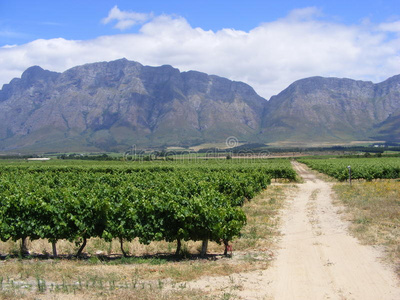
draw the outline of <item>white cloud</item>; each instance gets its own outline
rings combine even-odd
[[[15,45],[9,45],[7,44],[3,46],[0,48],[5,48],[3,49],[9,48],[13,48],[18,46],[14,44]]]
[[[15,38],[16,37],[24,37],[25,35],[25,34],[11,30],[6,29],[2,28],[0,28],[0,37],[11,37]]]
[[[307,7],[305,8],[295,9],[291,11],[285,19],[287,21],[291,20],[294,21],[301,21],[310,20],[316,17],[322,16],[322,12],[319,8],[315,7]]]
[[[114,27],[118,29],[123,30],[127,29],[133,26],[138,24],[142,24],[152,18],[152,14],[132,12],[122,11],[116,6],[114,6],[109,12],[108,16],[102,20],[102,24],[107,24],[115,20],[117,21],[117,22]]]
[[[379,29],[385,31],[392,32],[396,32],[400,33],[400,21],[397,21],[393,22],[383,23],[379,25]]]
[[[78,41],[61,39],[37,40],[30,43],[10,48],[0,48],[0,84],[9,82],[13,77],[19,77],[24,70],[33,65],[39,65],[46,69],[60,71],[81,64],[99,61],[108,61],[124,57],[148,65],[156,65],[169,64],[182,70],[195,70],[218,75],[245,82],[253,86],[259,94],[267,98],[279,92],[295,80],[316,75],[354,78],[364,80],[380,81],[400,72],[400,37],[390,32],[382,25],[365,22],[350,26],[335,22],[329,22],[319,19],[320,13],[316,8],[292,11],[287,17],[272,22],[264,23],[248,32],[231,29],[222,29],[215,32],[192,27],[184,18],[162,15],[153,18],[141,27],[139,33],[107,36],[85,41]]]

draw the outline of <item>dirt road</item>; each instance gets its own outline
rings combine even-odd
[[[338,208],[332,205],[331,184],[319,179],[315,175],[302,165],[294,162],[294,167],[305,182],[298,184],[298,192],[288,204],[282,215],[282,236],[276,258],[269,270],[234,275],[227,278],[207,278],[191,284],[194,288],[206,287],[210,290],[230,291],[234,294],[244,299],[358,299],[367,300],[400,299],[400,288],[394,272],[379,260],[380,253],[371,247],[360,245],[358,241],[347,233],[347,224],[341,220],[337,212]]]

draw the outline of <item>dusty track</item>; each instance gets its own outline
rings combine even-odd
[[[380,253],[371,247],[360,245],[358,241],[348,234],[346,223],[341,220],[337,212],[337,208],[332,205],[331,184],[319,179],[305,167],[298,163],[293,163],[294,168],[305,182],[298,185],[298,193],[288,204],[282,215],[282,237],[276,259],[268,270],[234,275],[229,277],[205,278],[189,285],[194,288],[205,288],[209,290],[229,291],[245,299],[360,299],[365,300],[400,299],[400,289],[396,276],[389,267],[379,261]]]

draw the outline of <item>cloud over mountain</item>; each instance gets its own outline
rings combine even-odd
[[[365,80],[380,81],[397,73],[400,68],[400,36],[396,33],[399,23],[395,21],[382,24],[373,24],[365,21],[359,24],[347,25],[331,20],[326,20],[320,10],[313,8],[308,8],[291,11],[285,18],[261,24],[248,32],[226,28],[214,32],[192,27],[184,17],[165,15],[153,16],[132,12],[126,12],[114,7],[103,21],[105,23],[117,22],[115,28],[126,29],[135,24],[141,24],[139,32],[104,36],[89,40],[67,40],[62,38],[45,40],[36,40],[26,44],[0,48],[0,84],[9,82],[13,77],[18,77],[28,66],[37,65],[56,71],[63,71],[76,65],[99,61],[108,61],[124,57],[150,65],[170,64],[182,70],[197,70],[245,82],[253,86],[260,95],[267,98],[277,93],[297,79],[317,75],[326,76],[347,77]]]

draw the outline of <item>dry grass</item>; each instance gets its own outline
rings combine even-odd
[[[397,266],[398,275],[400,276],[400,182],[393,180],[382,180],[373,182],[354,182],[352,187],[345,183],[337,184],[333,187],[339,199],[346,207],[346,216],[351,222],[351,232],[365,244],[384,246],[388,259]]]
[[[205,300],[210,300],[215,298],[202,291],[198,290],[179,288],[177,290],[165,291],[161,288],[157,287],[143,287],[142,286],[135,288],[125,288],[121,289],[117,287],[111,289],[107,287],[90,289],[80,289],[78,286],[76,289],[69,291],[55,291],[32,294],[25,291],[20,290],[6,291],[0,292],[0,299],[3,300],[15,299],[38,300],[54,300],[58,299],[69,300],[95,300],[99,299],[116,300],[180,300],[184,299]],[[219,298],[222,299],[234,299],[232,298]]]
[[[242,236],[234,242],[234,249],[241,251],[249,251],[253,250],[260,251],[269,250],[273,249],[276,235],[279,235],[278,226],[280,221],[278,213],[282,207],[287,196],[295,189],[295,185],[287,184],[274,184],[269,186],[268,190],[253,199],[251,202],[247,202],[244,207],[248,222],[242,232]]]
[[[184,282],[197,279],[203,276],[221,276],[230,274],[267,268],[273,256],[274,244],[278,235],[279,211],[287,195],[296,188],[292,184],[274,184],[261,194],[245,204],[244,208],[248,221],[241,237],[232,242],[233,248],[233,258],[222,257],[224,247],[215,243],[209,243],[209,255],[207,259],[199,259],[197,255],[201,246],[199,242],[186,242],[183,247],[187,257],[177,261],[172,254],[175,250],[176,243],[159,242],[141,246],[137,241],[126,243],[125,247],[132,256],[125,259],[121,257],[118,242],[108,243],[100,239],[93,239],[89,241],[86,249],[88,258],[84,260],[68,259],[29,259],[7,258],[0,262],[0,299],[13,299],[17,298],[36,299],[189,299],[216,299],[200,291],[194,291],[186,288]],[[51,245],[44,240],[30,242],[29,249],[36,253],[51,253]],[[57,245],[59,253],[66,255],[75,253],[77,249],[75,244],[61,240]],[[18,243],[10,242],[0,244],[0,253],[18,253]],[[233,299],[234,295],[227,293],[220,299]]]

